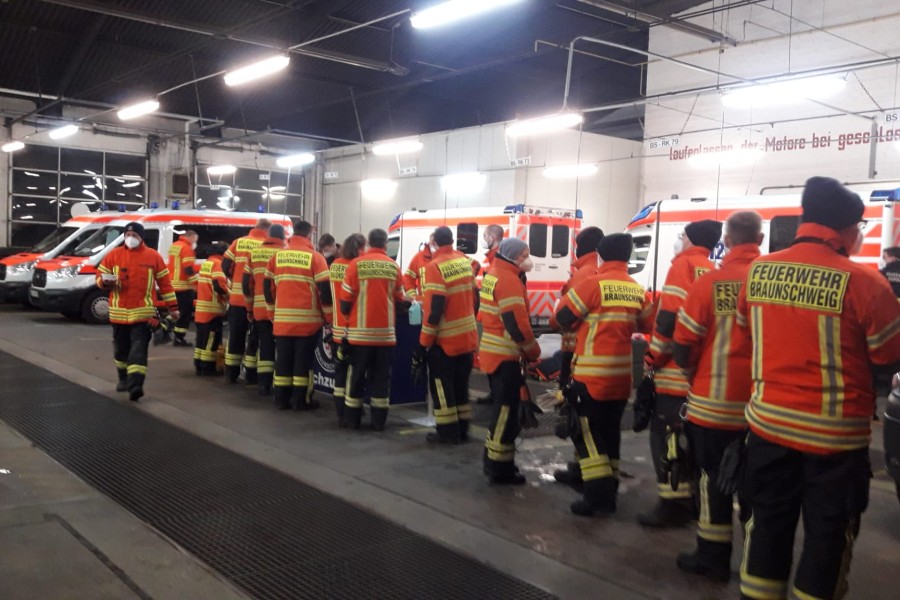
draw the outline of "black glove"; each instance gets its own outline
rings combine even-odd
[[[412,357],[410,374],[413,385],[417,387],[421,385],[426,380],[427,372],[427,368],[426,363],[428,350],[419,344],[414,351]]]
[[[329,326],[323,327],[323,345],[332,345],[334,337],[332,328]]]
[[[745,435],[728,445],[723,454],[716,483],[719,490],[726,495],[732,495],[738,492],[741,486],[744,471],[746,451]]]
[[[638,385],[633,409],[634,411],[633,432],[640,432],[646,429],[649,425],[655,408],[656,398],[656,389],[652,374],[649,374],[644,377]]]
[[[533,429],[539,426],[537,415],[543,414],[543,410],[530,400],[528,401],[521,401],[519,404],[518,416],[520,425],[522,429]]]
[[[555,435],[561,439],[574,438],[580,433],[580,421],[577,413],[576,406],[580,400],[571,383],[564,389],[566,403],[559,409],[558,414],[566,420],[558,423],[555,429]]]
[[[348,339],[345,337],[341,342],[336,354],[338,362],[343,365],[345,365],[349,363],[352,347]]]

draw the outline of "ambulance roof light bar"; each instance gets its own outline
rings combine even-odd
[[[870,193],[869,202],[896,202],[900,201],[900,188],[896,189],[886,190],[875,190]]]

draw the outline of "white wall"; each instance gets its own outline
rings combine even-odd
[[[324,170],[339,176],[324,181],[323,229],[342,239],[353,233],[379,227],[386,228],[395,215],[406,210],[469,207],[501,206],[520,203],[542,206],[581,208],[585,214],[585,222],[612,230],[621,230],[639,206],[640,143],[575,131],[568,131],[531,138],[506,138],[504,123],[419,136],[424,145],[420,153],[395,157],[376,157],[361,146],[351,146],[324,152]],[[474,171],[487,174],[486,185],[481,192],[468,196],[445,195],[440,182],[442,175]],[[548,180],[542,174],[544,166],[593,162],[599,165],[598,174],[573,180]],[[362,198],[360,181],[370,178],[394,179],[398,184],[396,193],[391,199],[378,201]],[[515,168],[510,165],[511,159],[531,157],[531,166]],[[416,175],[399,176],[399,168],[417,167]]]
[[[840,70],[839,74],[848,78],[845,89],[826,101],[831,107],[804,101],[792,106],[746,109],[724,108],[719,93],[690,94],[647,105],[642,183],[644,199],[650,201],[678,194],[682,197],[723,197],[756,194],[766,186],[801,186],[811,175],[829,175],[848,182],[872,182],[858,188],[900,187],[900,174],[900,132],[883,137],[876,146],[875,183],[869,175],[871,144],[845,145],[848,135],[865,142],[872,128],[872,117],[883,132],[900,128],[900,122],[887,120],[900,113],[896,64],[879,67]],[[900,5],[876,0],[812,0],[808,1],[772,0],[695,20],[699,24],[723,31],[740,42],[736,47],[715,45],[665,27],[653,27],[650,34],[650,51],[743,78],[759,78],[900,56]],[[648,95],[733,83],[733,78],[698,72],[654,59],[648,69]],[[766,151],[749,164],[698,165],[696,160],[679,160],[674,150],[755,146]],[[678,147],[650,149],[650,144],[664,138],[679,140]],[[795,140],[793,149],[778,148],[785,140]],[[861,112],[863,117],[844,115],[842,111]]]

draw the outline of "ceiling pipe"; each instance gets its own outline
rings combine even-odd
[[[730,37],[714,30],[688,22],[682,18],[646,11],[642,11],[631,5],[609,0],[578,0],[582,3],[640,21],[650,26],[661,25],[670,27],[679,31],[703,38],[711,42],[728,44],[734,46],[738,42]]]

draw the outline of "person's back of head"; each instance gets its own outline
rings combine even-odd
[[[359,233],[354,233],[346,238],[344,242],[341,246],[340,257],[346,260],[352,260],[358,257],[363,251],[366,245],[366,237]]]
[[[301,220],[294,223],[294,235],[305,238],[309,238],[311,234],[313,229],[312,224],[304,220]]]
[[[368,239],[368,245],[373,248],[384,249],[386,248],[387,244],[388,235],[386,231],[382,229],[374,229],[369,232]]]
[[[270,220],[266,218],[261,218],[256,222],[255,228],[267,233],[270,228],[272,224]]]
[[[436,228],[433,234],[433,239],[436,246],[441,247],[452,245],[453,241],[453,235],[451,229],[445,226],[441,226]]]
[[[729,216],[725,224],[725,243],[729,248],[744,244],[753,244],[760,245],[763,239],[762,228],[762,219],[760,215],[753,211],[738,211]]]
[[[319,239],[317,244],[317,248],[320,252],[324,249],[335,245],[336,240],[335,240],[334,236],[328,233],[324,233]]]

